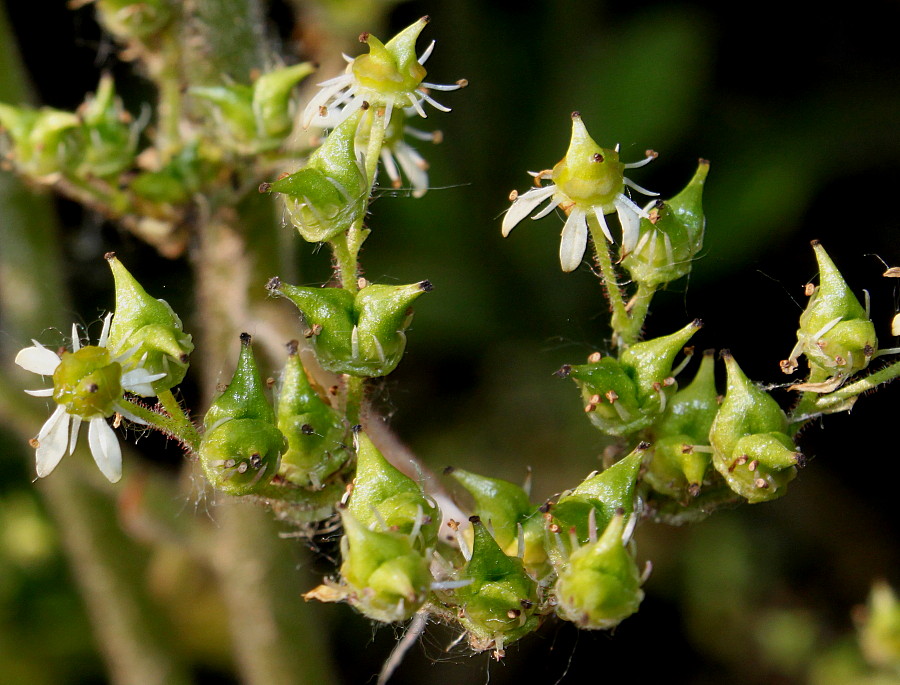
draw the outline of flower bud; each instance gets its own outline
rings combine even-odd
[[[339,413],[320,398],[307,377],[294,341],[289,347],[290,353],[284,369],[282,381],[277,403],[277,425],[288,441],[288,450],[283,454],[279,473],[288,481],[300,486],[317,490],[321,489],[328,478],[334,474],[349,457],[348,451],[344,443],[346,432],[345,422]]]
[[[347,230],[364,215],[367,205],[368,184],[364,173],[357,158],[354,141],[361,111],[346,120],[331,132],[324,142],[310,157],[305,168],[272,183],[265,183],[260,186],[260,192],[275,192],[284,195],[285,208],[290,219],[303,239],[309,242],[326,242]]]
[[[900,603],[895,592],[887,583],[880,581],[873,584],[867,606],[860,616],[859,635],[860,646],[868,662],[878,667],[891,670],[900,675]]]
[[[656,491],[683,502],[698,495],[708,467],[711,462],[711,457],[707,450],[694,450],[695,446],[708,446],[710,429],[719,407],[714,374],[715,357],[712,350],[707,350],[704,354],[699,370],[691,384],[677,392],[669,403],[666,412],[652,430],[653,439],[652,456],[644,478]]]
[[[348,509],[361,524],[371,529],[394,531],[410,537],[415,548],[422,550],[433,548],[436,542],[441,516],[436,504],[424,494],[419,484],[401,472],[388,462],[364,432],[358,432],[357,470],[352,493],[348,503]]]
[[[395,622],[407,620],[423,605],[429,593],[432,579],[426,557],[415,549],[409,537],[399,532],[373,530],[366,526],[350,511],[344,510],[342,516],[345,534],[341,543],[343,559],[341,573],[343,584],[342,593],[355,608],[368,617],[383,622]]]
[[[293,88],[316,69],[312,63],[305,62],[273,70],[261,76],[253,85],[252,107],[259,132],[266,137],[280,141],[292,131],[293,120],[290,96]]]
[[[59,364],[53,372],[53,398],[56,403],[65,407],[67,413],[86,419],[111,416],[115,411],[114,402],[121,400],[123,392],[121,383],[122,373],[122,366],[117,362],[112,361],[109,351],[105,347],[91,346],[84,346],[74,352],[64,351]]]
[[[127,368],[142,367],[151,374],[166,373],[165,377],[153,382],[152,386],[155,392],[171,389],[182,381],[188,368],[188,356],[194,348],[190,335],[183,332],[180,319],[165,301],[152,298],[111,252],[106,255],[115,280],[116,298],[115,313],[109,334],[108,347],[116,355],[127,355],[122,364]]]
[[[701,160],[694,176],[690,182],[678,195],[666,202],[658,202],[648,212],[649,218],[641,218],[640,233],[635,249],[622,260],[622,264],[636,282],[651,286],[659,286],[676,280],[690,273],[693,258],[702,248],[705,220],[702,207],[702,193],[709,166],[707,160]]]
[[[233,495],[244,495],[256,492],[265,487],[278,471],[281,453],[287,448],[287,441],[275,425],[275,415],[265,396],[251,347],[251,337],[242,333],[240,355],[237,368],[231,381],[223,393],[213,402],[204,418],[205,432],[199,450],[200,463],[208,480],[217,488]]]
[[[113,78],[108,74],[104,74],[101,78],[95,95],[87,99],[79,109],[79,113],[82,123],[81,130],[87,142],[79,159],[74,174],[82,179],[92,176],[103,178],[115,176],[127,169],[132,165],[138,140],[139,129],[137,124],[128,126],[129,116],[116,96]]]
[[[471,580],[469,584],[447,593],[452,604],[459,607],[459,621],[469,633],[469,641],[473,649],[480,651],[493,648],[501,656],[504,646],[535,630],[541,621],[534,613],[538,602],[536,582],[527,574],[520,559],[505,555],[478,516],[470,518],[474,531],[474,540],[471,557],[460,575],[460,580]]]
[[[630,515],[634,510],[635,486],[644,457],[650,445],[646,443],[640,443],[633,452],[606,470],[591,475],[573,490],[563,494],[550,510],[547,550],[554,567],[564,566],[575,541],[581,546],[596,538],[596,531],[605,530],[616,514]]]
[[[877,340],[874,327],[865,309],[847,285],[831,259],[818,241],[812,241],[818,264],[820,281],[800,318],[800,325],[797,335],[798,341],[788,360],[782,362],[782,369],[789,373],[796,367],[796,359],[804,353],[812,371],[811,380],[815,382],[834,376],[847,377],[867,367],[877,349]]]
[[[13,143],[12,156],[18,168],[27,175],[38,178],[71,171],[74,167],[84,147],[84,141],[80,133],[78,117],[74,113],[47,108],[35,109],[28,107],[15,107],[0,102],[0,126],[6,131]]]
[[[373,284],[365,287],[355,295],[340,288],[316,288],[288,285],[274,277],[266,287],[289,299],[301,310],[310,329],[313,346],[320,364],[329,371],[361,377],[376,377],[388,374],[396,367],[402,357],[406,343],[405,330],[411,321],[410,305],[423,293],[432,290],[431,282],[425,281],[409,285],[395,286]]]
[[[727,373],[727,392],[710,430],[710,443],[713,449],[713,464],[732,490],[752,503],[774,499],[784,494],[788,482],[796,476],[796,467],[803,464],[803,456],[795,450],[793,442],[787,433],[789,421],[775,400],[749,380],[729,353],[723,352]]]
[[[565,564],[561,566],[557,583],[554,592],[558,601],[556,612],[561,618],[574,622],[580,629],[603,630],[613,628],[630,615],[636,613],[644,596],[641,586],[641,575],[634,558],[626,547],[627,540],[622,539],[626,529],[625,516],[617,513],[606,527],[602,535],[573,551]]]

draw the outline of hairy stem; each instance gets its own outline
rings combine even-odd
[[[632,341],[632,323],[622,296],[622,291],[618,283],[609,245],[595,216],[589,216],[587,220],[593,243],[597,265],[600,270],[605,293],[609,301],[612,314],[611,321],[614,345],[621,347],[627,347]]]

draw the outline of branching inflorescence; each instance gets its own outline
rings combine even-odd
[[[686,276],[702,245],[706,223],[701,200],[710,164],[703,159],[681,193],[640,207],[629,193],[652,195],[624,175],[657,157],[650,149],[643,161],[628,165],[592,139],[579,113],[573,113],[571,144],[561,162],[534,175],[535,188],[511,198],[501,229],[504,236],[532,213],[535,220],[559,210],[564,216],[559,256],[563,271],[576,271],[590,248],[611,307],[612,347],[556,372],[575,382],[586,416],[598,430],[619,440],[621,459],[547,502],[533,502],[519,485],[456,468],[446,474],[469,494],[468,521],[442,517],[438,497],[385,458],[368,434],[367,381],[392,373],[404,356],[413,303],[433,288],[428,280],[404,285],[371,283],[359,275],[358,253],[371,232],[365,224],[380,161],[393,184],[399,184],[398,163],[420,197],[427,188],[426,164],[404,139],[408,115],[426,116],[423,104],[448,112],[429,92],[462,88],[427,83],[424,65],[435,43],[417,56],[416,40],[428,21],[424,17],[384,44],[369,33],[360,37],[369,52],[348,60],[346,73],[324,81],[299,114],[299,124],[329,131],[317,149],[291,152],[285,145],[296,118],[291,89],[313,70],[306,63],[264,73],[251,85],[224,84],[189,88],[184,96],[208,104],[221,135],[214,155],[207,131],[184,121],[184,138],[138,153],[139,130],[124,112],[108,76],[78,113],[0,105],[5,144],[19,173],[57,188],[114,217],[123,218],[164,251],[177,251],[195,196],[228,206],[216,184],[247,162],[293,153],[293,168],[270,181],[273,163],[257,164],[241,185],[276,195],[301,239],[330,246],[337,277],[323,287],[292,285],[275,276],[265,286],[271,296],[290,301],[302,322],[303,343],[290,341],[272,405],[248,335],[241,334],[238,367],[197,427],[172,392],[184,377],[195,345],[168,304],[149,295],[112,253],[106,256],[115,278],[116,303],[96,346],[82,346],[74,329],[71,348],[58,355],[37,343],[19,352],[18,365],[53,379],[53,389],[31,393],[51,398],[57,406],[35,440],[38,476],[46,477],[76,442],[80,421],[88,420],[90,449],[106,478],[116,483],[123,471],[114,429],[122,420],[157,429],[182,442],[213,488],[231,496],[252,496],[268,502],[280,517],[302,526],[339,518],[343,528],[340,568],[306,598],[347,602],[375,621],[392,623],[423,615],[460,626],[473,649],[503,655],[504,649],[554,615],[586,629],[610,629],[639,609],[646,572],[638,562],[633,531],[647,517],[676,523],[699,520],[723,504],[780,498],[806,461],[793,436],[814,417],[847,409],[861,393],[900,374],[897,363],[869,377],[859,377],[879,352],[873,323],[821,245],[814,243],[820,278],[800,319],[797,342],[781,369],[793,374],[805,355],[810,376],[792,387],[801,397],[789,412],[745,375],[729,352],[722,352],[727,378],[724,397],[716,384],[716,354],[706,351],[691,382],[679,382],[702,324],[696,319],[668,336],[640,339],[655,290]],[[118,26],[119,30],[149,51],[167,23]],[[339,380],[328,388],[317,381],[325,372]],[[621,230],[612,230],[606,216],[616,213]],[[136,399],[157,397],[153,410]]]

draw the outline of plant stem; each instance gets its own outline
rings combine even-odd
[[[626,348],[632,341],[632,322],[625,305],[612,261],[609,245],[600,228],[599,223],[595,216],[588,216],[587,221],[593,243],[597,265],[600,270],[605,293],[609,301],[612,314],[611,321],[613,332],[613,345]]]
[[[890,365],[881,369],[854,383],[844,386],[833,392],[818,399],[815,404],[816,412],[825,413],[829,410],[840,406],[848,400],[890,381],[900,376],[900,360]]]
[[[352,426],[361,423],[361,416],[364,399],[364,387],[365,379],[354,376],[345,375],[345,415]]]
[[[166,390],[159,393],[157,397],[162,406],[172,419],[176,421],[179,426],[182,441],[194,450],[198,449],[200,440],[199,434],[196,428],[180,404],[174,396],[171,390]]]
[[[641,332],[648,313],[650,303],[655,293],[656,287],[651,285],[647,285],[643,283],[639,283],[637,292],[634,297],[629,312],[631,323],[627,338],[624,344],[629,345],[635,343],[640,337]]]

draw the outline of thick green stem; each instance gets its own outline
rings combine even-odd
[[[362,407],[364,402],[365,384],[366,379],[348,375],[345,375],[345,414],[349,422],[353,425],[359,424],[361,420]]]
[[[647,285],[643,283],[639,283],[637,292],[632,300],[629,312],[631,322],[626,341],[627,346],[637,341],[640,337],[641,332],[649,310],[649,306],[655,293],[656,287],[651,285]]]
[[[165,391],[157,397],[168,415],[155,411],[137,402],[126,400],[120,402],[128,411],[149,425],[175,438],[195,452],[199,448],[200,438],[196,428],[186,415],[170,391]]]
[[[587,220],[593,242],[597,266],[600,270],[605,293],[609,301],[612,314],[611,321],[614,346],[627,347],[632,341],[632,323],[622,296],[622,292],[617,280],[609,245],[595,216],[589,216]]]

